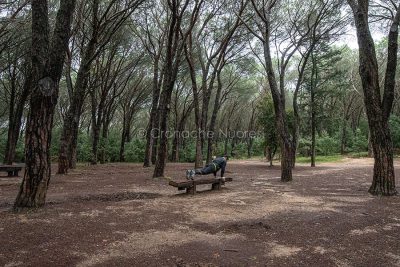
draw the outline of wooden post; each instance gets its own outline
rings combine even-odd
[[[212,190],[220,190],[221,188],[221,183],[222,183],[220,179],[218,182],[212,184]]]
[[[196,192],[196,186],[194,183],[192,186],[187,188],[186,193],[188,194],[192,194],[193,196]]]

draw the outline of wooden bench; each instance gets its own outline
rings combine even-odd
[[[196,192],[196,187],[197,185],[210,184],[212,185],[212,190],[220,190],[222,185],[224,185],[226,181],[227,182],[233,181],[233,179],[231,178],[225,178],[225,180],[222,180],[222,178],[204,178],[200,179],[191,180],[183,181],[179,181],[179,182],[170,180],[169,185],[173,186],[178,188],[178,190],[186,190],[186,193],[191,194],[195,194]]]
[[[14,165],[0,165],[0,172],[6,172],[8,173],[8,177],[18,177],[19,175],[19,171],[21,171],[24,166],[24,164],[18,164]]]

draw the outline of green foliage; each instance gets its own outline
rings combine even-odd
[[[78,134],[77,157],[78,162],[87,162],[91,160],[92,155],[91,151],[92,151],[91,139],[90,136],[85,133],[82,132]]]
[[[24,162],[24,156],[25,158],[24,151],[24,136],[23,136],[19,138],[16,148],[15,161],[16,162]],[[5,152],[7,140],[7,132],[4,132],[4,133],[0,135],[0,162],[3,162],[5,156]]]
[[[125,158],[127,162],[143,162],[144,158],[145,150],[145,146],[146,144],[144,139],[139,139],[135,138],[130,142],[125,145]]]
[[[265,146],[269,147],[274,148],[278,146],[278,141],[277,137],[275,119],[275,115],[273,103],[272,98],[270,95],[265,95],[260,102],[258,106],[260,116],[259,116],[258,120],[258,124],[263,128],[265,137],[265,143],[264,141]]]
[[[311,140],[304,138],[300,138],[298,142],[298,148],[297,153],[302,156],[305,157],[309,157],[311,154]]]
[[[103,144],[105,148],[106,153],[106,157],[105,157],[107,162],[115,162],[119,161],[120,142],[120,135],[118,131],[112,130],[114,131],[111,131],[107,139],[108,140],[103,140],[103,137],[100,141],[102,145]]]
[[[24,162],[25,160],[25,151],[24,147],[25,145],[24,140],[24,136],[20,137],[19,139],[16,147],[15,162]]]
[[[317,154],[321,154],[325,156],[326,156],[338,153],[339,152],[340,144],[339,140],[336,139],[327,135],[324,135],[317,138],[316,142],[317,148],[316,146]]]
[[[352,139],[352,143],[351,148],[352,152],[363,152],[368,151],[368,137],[363,134],[362,133],[361,129],[358,128],[354,134]]]
[[[195,141],[193,140],[188,140],[187,139],[185,148],[181,148],[179,152],[180,157],[179,158],[180,162],[194,162],[195,160]]]

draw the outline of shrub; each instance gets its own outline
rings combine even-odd
[[[332,137],[325,135],[324,136],[318,137],[316,141],[317,145],[318,154],[326,155],[330,155],[335,154],[339,152],[339,146],[340,148],[339,142],[338,140]]]
[[[357,129],[352,139],[351,151],[356,152],[364,152],[368,150],[368,140],[366,136],[362,134],[361,130],[359,129]]]

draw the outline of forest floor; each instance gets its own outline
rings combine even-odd
[[[152,169],[145,169],[137,164],[111,164],[95,166],[81,166],[67,175],[54,175],[51,180],[46,206],[38,211],[14,213],[10,210],[18,189],[21,178],[0,177],[0,266],[264,266],[400,266],[400,197],[372,197],[367,192],[371,179],[373,163],[371,159],[346,159],[340,162],[319,164],[315,169],[302,164],[295,168],[293,183],[281,183],[279,178],[280,172],[278,167],[269,168],[267,163],[257,160],[228,162],[228,177],[233,177],[234,181],[226,184],[221,191],[210,191],[210,184],[199,187],[202,192],[192,196],[179,193],[177,189],[169,186],[167,179],[151,179]],[[167,177],[182,178],[190,164],[168,164]],[[400,178],[400,161],[396,161],[396,175]]]

